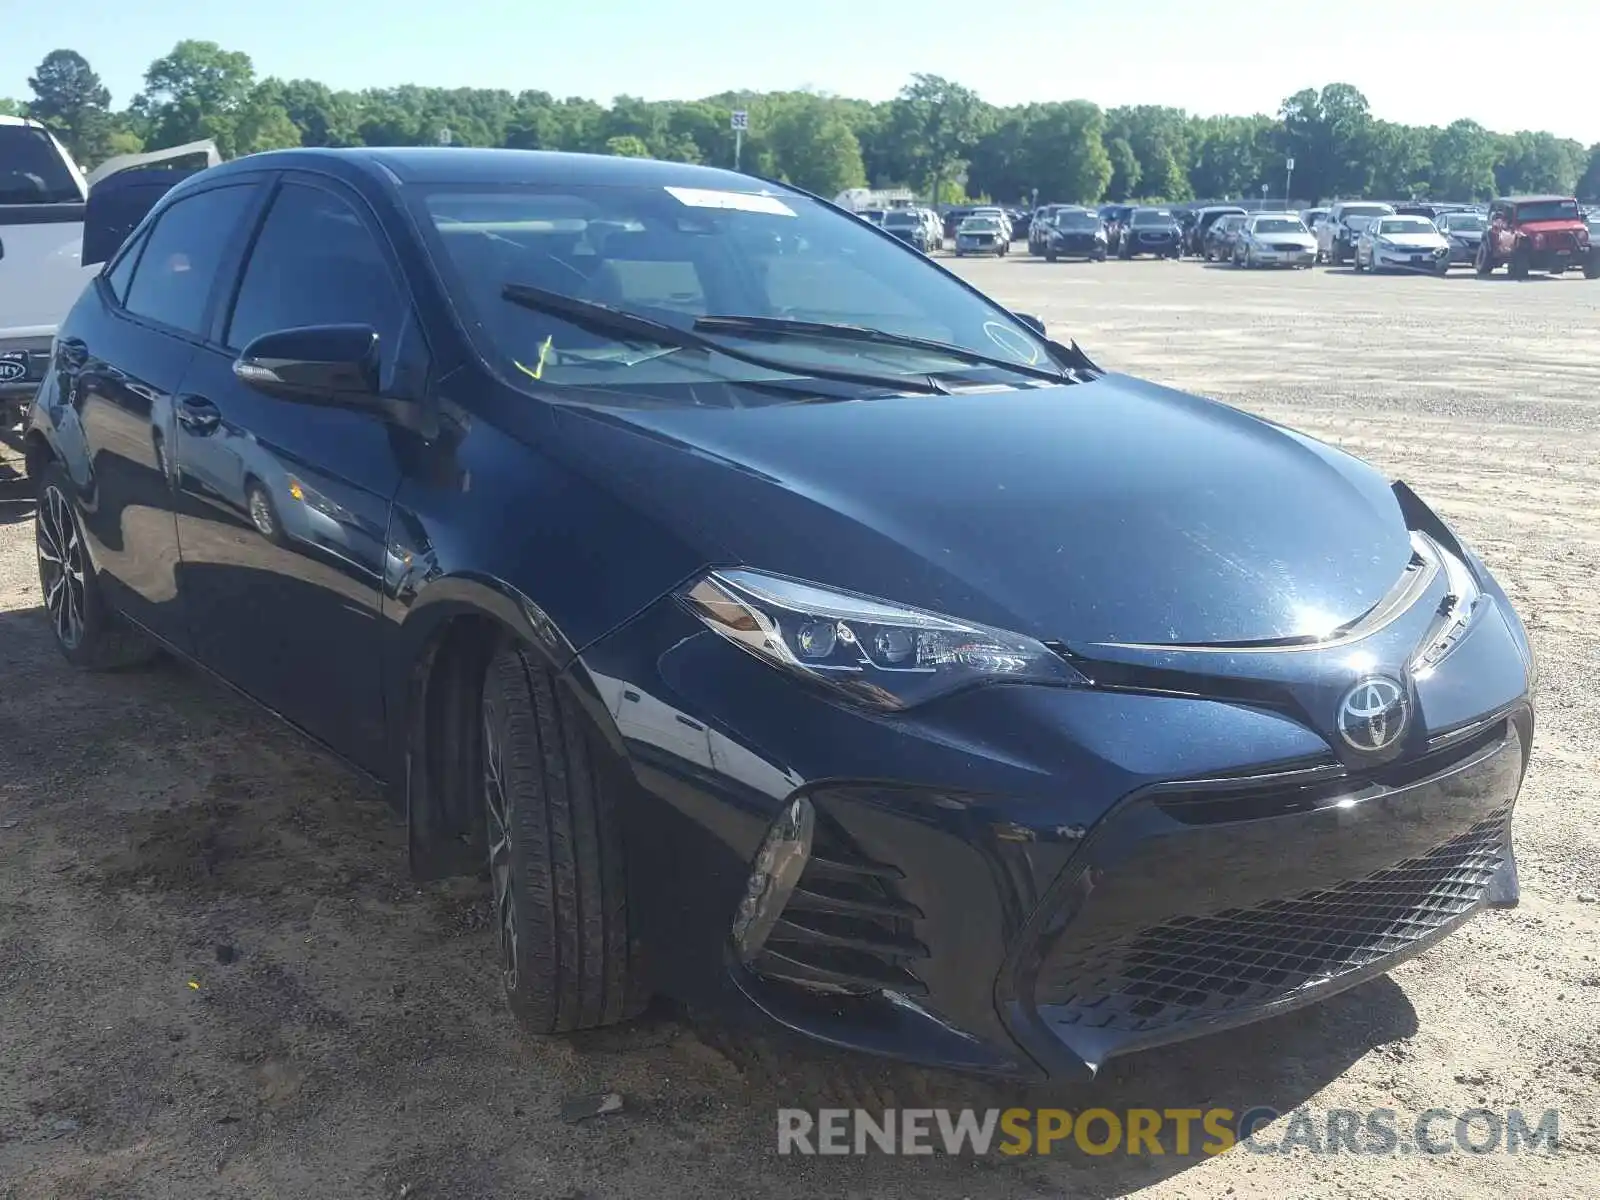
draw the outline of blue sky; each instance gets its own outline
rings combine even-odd
[[[1248,4],[1165,0],[1024,0],[988,5],[973,0],[797,1],[788,5],[630,0],[232,0],[200,6],[189,0],[0,0],[0,96],[26,97],[29,71],[49,50],[67,45],[86,55],[122,106],[139,86],[144,68],[184,37],[202,38],[251,54],[259,74],[313,78],[348,88],[401,83],[543,89],[558,96],[686,98],[732,89],[812,88],[878,100],[890,97],[914,70],[947,75],[1001,104],[1082,97],[1107,106],[1138,102],[1170,104],[1201,113],[1275,111],[1282,98],[1301,87],[1341,79],[1362,88],[1378,116],[1411,123],[1442,123],[1467,115],[1501,131],[1540,127],[1590,143],[1600,141],[1600,90],[1593,81],[1600,50],[1600,0],[1544,0],[1532,5],[1463,0],[1418,4],[1369,2]],[[1525,54],[1502,49],[1520,44],[1544,48]]]

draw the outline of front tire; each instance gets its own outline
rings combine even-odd
[[[85,670],[109,670],[143,663],[154,657],[157,650],[113,609],[101,591],[72,498],[74,487],[59,463],[51,463],[41,472],[35,516],[37,560],[45,607],[57,646],[71,664]]]
[[[563,1033],[613,1024],[636,1014],[643,1005],[630,937],[620,824],[604,779],[605,755],[579,706],[525,647],[507,643],[490,660],[482,691],[481,729],[487,842],[504,991],[513,1016],[534,1034]]]

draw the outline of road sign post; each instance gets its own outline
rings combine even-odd
[[[743,135],[748,127],[748,112],[744,110],[736,110],[731,113],[731,127],[735,135],[735,159],[734,166],[736,171],[740,169],[740,163],[742,152],[742,143]]]
[[[1286,158],[1286,172],[1285,203],[1286,209],[1292,202],[1292,177],[1295,165],[1295,159],[1291,156]]]

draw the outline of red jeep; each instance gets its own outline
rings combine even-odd
[[[1582,268],[1587,279],[1600,278],[1600,256],[1592,252],[1588,228],[1575,198],[1554,196],[1529,196],[1499,199],[1490,204],[1488,225],[1480,243],[1475,265],[1478,276],[1486,276],[1503,264],[1513,278],[1525,278],[1531,270],[1560,274],[1572,268]]]

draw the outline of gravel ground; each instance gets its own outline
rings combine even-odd
[[[0,1197],[672,1197],[1404,1196],[1413,1199],[1600,1196],[1600,902],[1600,829],[1593,781],[1600,710],[1596,649],[1600,436],[1600,283],[1369,277],[1333,270],[1260,276],[1192,263],[1056,264],[1013,258],[958,264],[977,285],[1080,341],[1102,364],[1217,397],[1334,441],[1408,480],[1476,545],[1525,614],[1542,663],[1540,728],[1515,827],[1524,892],[1520,909],[1491,913],[1392,975],[1298,1014],[1110,1066],[1091,1094],[1021,1096],[894,1067],[866,1075],[881,1103],[1038,1103],[1399,1110],[1402,1125],[1426,1108],[1561,1110],[1559,1154],[1358,1157],[1229,1153],[1213,1158],[778,1158],[773,1109],[827,1092],[828,1059],[755,1056],[749,1043],[663,1011],[622,1030],[576,1040],[532,1040],[514,1032],[497,999],[485,897],[475,882],[418,887],[405,877],[402,831],[372,789],[219,689],[174,664],[94,679],[71,673],[53,650],[41,613],[22,489],[0,490]],[[613,1089],[625,1097],[622,1112],[578,1125],[561,1120],[564,1100]]]

